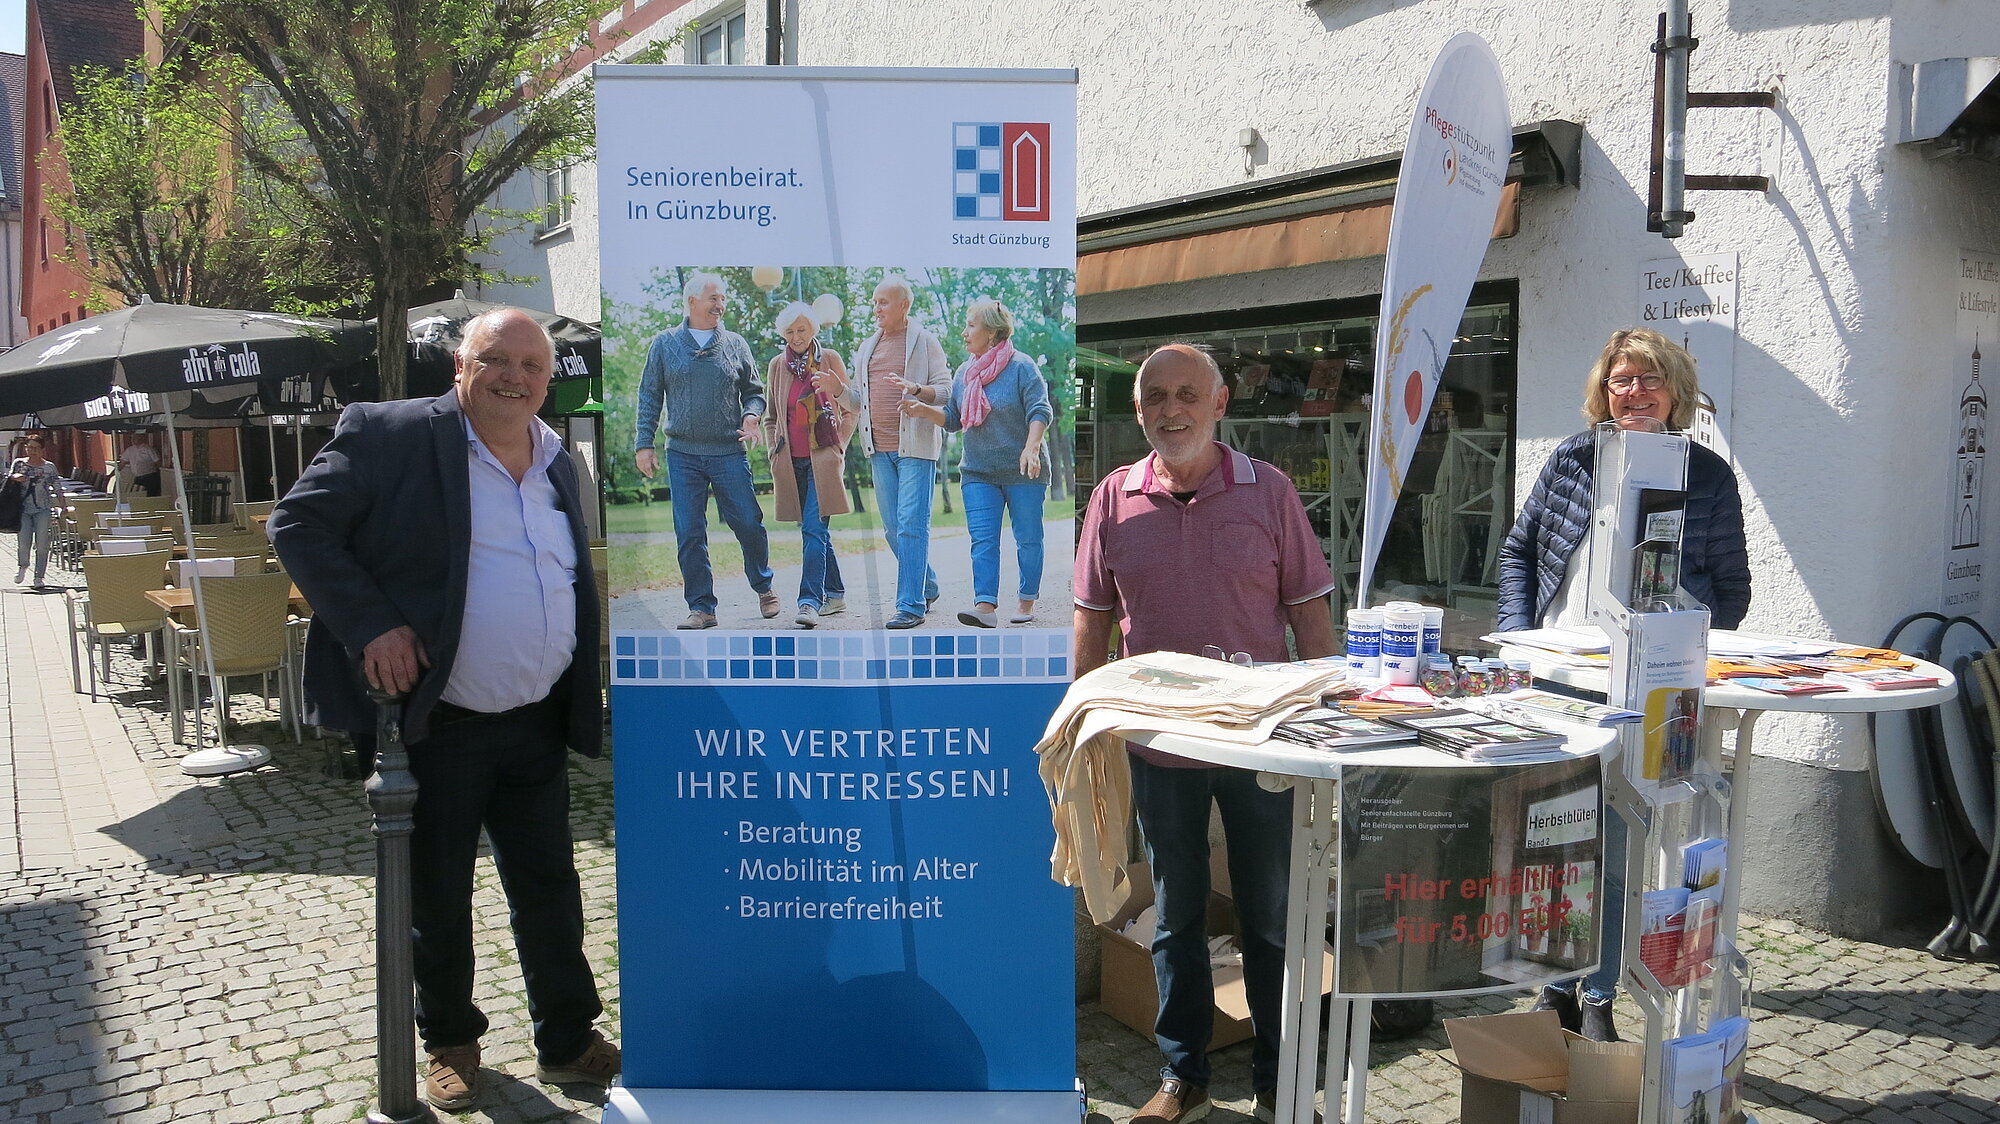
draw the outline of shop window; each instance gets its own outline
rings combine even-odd
[[[738,65],[745,62],[746,13],[739,9],[732,12],[720,13],[701,19],[692,45],[693,62],[704,65]]]
[[[1352,608],[1359,572],[1366,447],[1379,298],[1079,328],[1080,425],[1077,448],[1079,488],[1088,488],[1103,472],[1138,459],[1148,450],[1130,401],[1136,364],[1158,345],[1178,339],[1210,348],[1231,388],[1231,403],[1219,435],[1226,443],[1277,466],[1293,479],[1339,580],[1336,609]],[[1492,627],[1498,579],[1498,549],[1513,512],[1514,405],[1517,391],[1514,285],[1480,285],[1467,308],[1385,538],[1377,570],[1374,600],[1406,599],[1447,606],[1447,644],[1467,651]]]

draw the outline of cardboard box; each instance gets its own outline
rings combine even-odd
[[[1099,925],[1101,977],[1099,1003],[1104,1012],[1151,1039],[1158,1008],[1157,984],[1150,953],[1150,933],[1136,941],[1122,931],[1126,924],[1154,903],[1148,864],[1140,861],[1127,867],[1128,897],[1108,924]],[[1241,965],[1214,969],[1215,1006],[1209,1050],[1217,1050],[1251,1038],[1252,1029]],[[1208,923],[1211,936],[1237,932],[1233,902],[1222,892],[1211,894]],[[1330,951],[1322,959],[1323,993],[1332,992],[1333,963]],[[1227,889],[1226,874],[1211,880],[1213,885]]]
[[[1643,1046],[1637,1042],[1596,1043],[1562,1030],[1555,1011],[1541,1011],[1443,1020],[1462,1079],[1460,1124],[1635,1124],[1643,1075]]]

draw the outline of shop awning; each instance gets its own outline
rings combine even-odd
[[[1399,153],[1262,180],[1249,184],[1083,217],[1078,221],[1078,294],[1086,295],[1227,275],[1372,256],[1386,253],[1391,203],[1400,163]],[[1554,119],[1516,129],[1506,188],[1492,236],[1508,237],[1518,230],[1518,199],[1521,186],[1578,185],[1582,127]]]
[[[1901,102],[1907,107],[1899,143],[1925,145],[1926,154],[1938,156],[1971,155],[2000,160],[2000,57],[1934,59],[1901,69],[1897,79],[1903,83]]]

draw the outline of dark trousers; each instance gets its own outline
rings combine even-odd
[[[427,1049],[476,1043],[489,1023],[473,1001],[474,959],[471,897],[480,832],[485,830],[510,910],[516,951],[522,969],[538,1060],[550,1064],[568,1063],[589,1046],[592,1024],[602,1011],[594,979],[583,952],[584,918],[569,823],[569,795],[562,706],[546,702],[499,718],[433,718],[427,739],[410,747],[411,769],[420,786],[411,841],[414,966],[417,1026]]]
[[[1269,792],[1257,784],[1255,772],[1231,768],[1177,768],[1154,765],[1134,755],[1130,759],[1133,799],[1152,873],[1158,920],[1151,946],[1160,1003],[1154,1034],[1166,1061],[1161,1074],[1204,1086],[1211,1084],[1207,1050],[1212,1028],[1213,985],[1206,920],[1210,889],[1209,817],[1212,804],[1220,812],[1228,854],[1228,868],[1238,918],[1246,994],[1253,1024],[1252,1086],[1262,1092],[1277,1086],[1293,803],[1292,792]]]

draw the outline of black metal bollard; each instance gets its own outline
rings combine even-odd
[[[417,1097],[414,1039],[414,997],[411,934],[410,836],[419,786],[410,771],[401,731],[399,695],[371,690],[377,709],[377,744],[374,771],[364,786],[373,814],[377,848],[376,893],[376,973],[378,1108],[367,1115],[368,1124],[414,1124],[435,1119]]]

